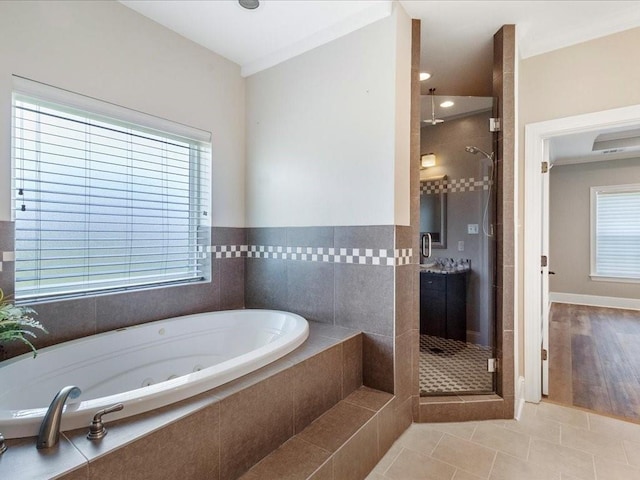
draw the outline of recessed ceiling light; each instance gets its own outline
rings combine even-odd
[[[259,0],[238,0],[238,2],[242,7],[246,9],[253,10],[258,8],[260,4]]]
[[[428,80],[431,76],[431,74],[426,72],[421,72],[419,75],[420,82],[421,81],[423,81]]]
[[[448,108],[453,106],[454,104],[454,102],[452,101],[445,101],[440,104],[440,107],[444,108]]]

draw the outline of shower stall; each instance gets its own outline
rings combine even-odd
[[[495,134],[489,130],[494,106],[494,98],[437,96],[431,92],[423,97],[423,120],[421,132],[420,213],[420,345],[419,376],[421,396],[491,393],[495,391],[496,301],[496,241],[495,234],[496,198],[495,177],[496,173]],[[452,104],[449,108],[439,107]]]

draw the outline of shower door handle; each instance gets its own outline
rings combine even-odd
[[[431,255],[431,233],[427,233],[422,236],[422,254],[425,258],[429,258]]]

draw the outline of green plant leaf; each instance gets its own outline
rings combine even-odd
[[[32,330],[39,330],[45,333],[48,333],[44,326],[31,316],[38,314],[32,308],[23,306],[17,306],[4,297],[4,292],[0,288],[0,343],[15,341],[20,341],[29,346],[33,353],[35,358],[37,351],[35,347],[27,337],[37,338],[36,333]]]

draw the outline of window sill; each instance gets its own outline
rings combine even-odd
[[[590,279],[593,281],[604,282],[627,283],[640,283],[640,278],[636,277],[620,277],[606,276],[594,274],[590,274]]]

